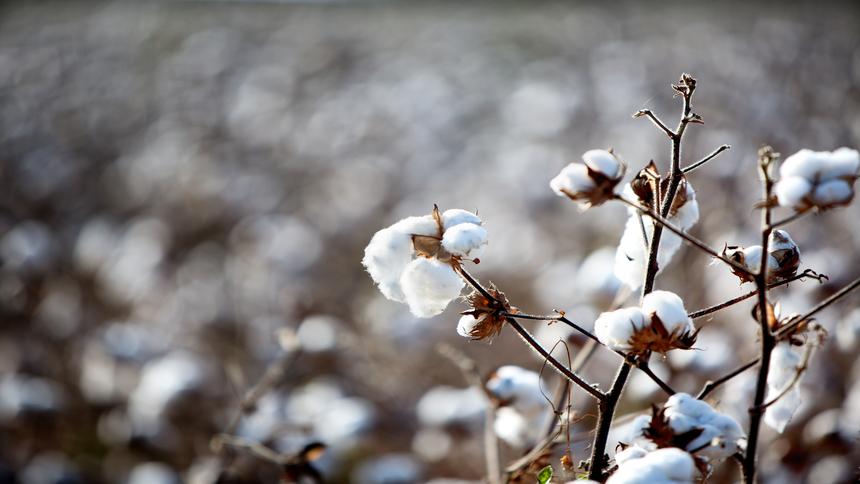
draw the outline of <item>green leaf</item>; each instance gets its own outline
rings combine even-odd
[[[553,469],[551,465],[548,465],[542,469],[538,474],[537,479],[538,484],[546,484],[550,482],[553,476]]]

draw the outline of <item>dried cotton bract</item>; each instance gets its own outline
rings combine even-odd
[[[600,314],[595,323],[595,332],[598,339],[610,349],[638,354],[653,352],[664,353],[672,349],[689,349],[695,343],[696,331],[691,320],[688,316],[682,300],[676,294],[666,291],[655,291],[645,296],[641,307],[630,307]]]
[[[688,453],[676,448],[666,448],[647,453],[636,451],[629,454],[623,461],[615,473],[607,480],[607,484],[693,484],[696,470],[693,458]]]
[[[626,167],[611,151],[601,150],[590,150],[582,155],[583,163],[570,163],[554,178],[550,182],[550,186],[557,195],[567,197],[579,203],[583,209],[599,205],[613,197],[613,190],[620,181],[626,171]]]
[[[814,207],[822,210],[849,204],[854,196],[853,184],[857,177],[860,166],[860,157],[857,150],[842,147],[832,152],[823,151],[819,152],[804,149],[787,158],[780,168],[780,178],[774,189],[779,205],[792,208],[800,212],[808,210]]]
[[[487,234],[479,217],[473,213],[459,209],[446,210],[443,214],[435,207],[431,215],[409,217],[381,230],[374,235],[365,250],[363,264],[386,298],[407,304],[413,314],[419,317],[430,317],[441,313],[453,299],[459,296],[464,283],[454,269],[462,260],[477,257],[487,242]]]

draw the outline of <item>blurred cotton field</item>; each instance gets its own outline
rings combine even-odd
[[[613,9],[581,4],[353,2],[319,5],[241,2],[20,3],[0,6],[0,482],[29,484],[91,482],[149,483],[211,483],[229,466],[231,482],[278,482],[278,469],[242,452],[212,446],[212,438],[224,431],[292,456],[312,441],[327,444],[325,455],[312,463],[329,482],[388,483],[480,481],[485,471],[482,437],[486,399],[437,348],[443,342],[473,358],[482,375],[508,363],[540,372],[543,363],[507,330],[490,344],[468,341],[457,334],[459,304],[426,321],[379,294],[359,262],[372,233],[406,216],[457,206],[478,211],[491,241],[472,272],[497,284],[522,311],[545,314],[559,308],[587,328],[611,305],[620,283],[611,272],[627,212],[620,204],[583,213],[551,191],[548,180],[588,149],[612,147],[633,174],[652,160],[665,170],[669,146],[663,134],[630,115],[645,106],[673,120],[678,107],[667,84],[688,71],[700,81],[695,105],[706,125],[691,127],[682,159],[691,163],[725,142],[732,150],[690,175],[702,215],[692,233],[715,246],[758,242],[756,148],[767,142],[783,153],[860,146],[860,8],[854,3],[813,4],[749,3],[629,3]],[[765,427],[759,452],[762,482],[852,482],[860,459],[860,312],[856,295],[816,315],[830,335],[800,384],[800,409],[781,435]],[[807,268],[829,275],[829,282],[800,281],[775,291],[785,313],[802,312],[853,279],[860,270],[860,208],[856,205],[803,219],[790,228]],[[748,301],[705,320],[696,348],[652,361],[653,370],[682,392],[695,393],[702,383],[756,356],[755,329]],[[686,245],[657,279],[658,287],[680,293],[689,311],[717,303],[752,289]],[[748,372],[716,392],[719,409],[746,424],[755,372]],[[617,414],[639,414],[666,397],[642,374],[635,372]],[[572,430],[574,460],[585,459],[594,406],[587,396],[574,393],[572,411],[583,419]],[[527,325],[547,347],[567,340],[574,357],[585,340],[562,326],[533,322]],[[618,356],[599,350],[582,373],[607,388]],[[238,420],[242,397],[268,370],[280,370],[263,396]],[[559,377],[545,369],[541,385],[550,396]],[[504,444],[503,463],[521,456],[524,449]],[[734,475],[726,468],[714,482]]]

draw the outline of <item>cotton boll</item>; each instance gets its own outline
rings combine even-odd
[[[814,189],[811,196],[811,200],[815,205],[823,207],[835,205],[843,205],[849,203],[852,199],[854,195],[852,186],[846,181],[842,179],[834,179],[818,184]]]
[[[774,187],[777,200],[780,206],[800,209],[806,206],[806,198],[811,192],[813,188],[812,184],[806,179],[798,176],[783,177]]]
[[[571,163],[562,169],[558,175],[550,181],[550,186],[557,195],[567,197],[567,192],[573,194],[590,191],[595,188],[594,180],[589,176],[587,166],[577,163]]]
[[[610,151],[596,149],[590,150],[583,154],[582,158],[586,165],[594,171],[598,172],[611,179],[615,179],[623,175],[623,165]]]
[[[411,239],[411,235],[435,236],[439,235],[439,227],[434,217],[429,214],[424,216],[411,216],[401,220],[391,226],[391,229],[404,234]]]
[[[505,365],[496,370],[486,384],[487,390],[500,400],[508,402],[519,411],[528,414],[542,410],[548,405],[541,390],[541,381],[538,373],[513,365]]]
[[[645,296],[642,302],[642,311],[645,315],[656,314],[663,324],[666,329],[669,333],[694,331],[692,320],[687,316],[687,312],[680,297],[673,293],[668,291],[655,291]]]
[[[475,327],[478,325],[479,321],[472,315],[463,315],[458,322],[457,330],[458,334],[462,336],[467,338],[471,338],[471,334]]]
[[[696,198],[696,193],[691,184],[687,180],[684,184],[686,192],[686,201],[669,219],[670,222],[674,222],[678,227],[685,231],[693,227],[699,218],[699,207]]]
[[[765,424],[780,433],[784,432],[786,427],[793,417],[802,402],[799,389],[795,387],[784,395],[776,402],[768,407],[765,414],[764,419]],[[768,399],[775,397],[777,394],[771,395],[769,392]]]
[[[441,313],[453,299],[459,296],[464,283],[454,271],[451,266],[438,260],[418,257],[407,265],[401,277],[400,282],[403,293],[412,313],[418,317],[430,317]]]
[[[620,466],[629,461],[632,460],[644,457],[648,454],[648,451],[640,447],[636,446],[631,446],[616,454],[615,457],[616,464]]]
[[[615,256],[614,275],[632,290],[639,288],[643,281],[647,263],[648,248],[644,239],[642,225],[643,224],[649,242],[653,236],[653,223],[649,217],[644,217],[641,224],[638,215],[631,215],[627,222]],[[662,233],[660,248],[658,254],[658,266],[661,271],[667,266],[681,245],[682,241],[677,235],[665,230]]]
[[[771,354],[770,371],[768,377],[768,387],[767,400],[769,401],[779,396],[794,379],[798,367],[801,363],[801,357],[788,343],[783,343],[776,346]],[[767,408],[764,419],[766,424],[777,431],[782,433],[801,403],[799,388],[795,386],[776,402]]]
[[[442,246],[450,253],[457,256],[473,258],[478,257],[483,248],[487,243],[487,234],[486,229],[478,225],[471,223],[462,223],[445,230],[442,240]]]
[[[743,256],[743,265],[749,270],[753,272],[758,272],[761,266],[762,248],[760,245],[756,245],[745,248],[742,250]],[[778,268],[779,264],[775,257],[769,254],[767,255],[767,271],[770,273]]]
[[[412,260],[414,252],[411,237],[406,233],[389,227],[378,232],[374,235],[365,250],[365,254],[362,263],[385,297],[398,302],[405,302],[405,296],[400,285],[400,278],[405,268]]]
[[[817,152],[807,149],[803,149],[786,158],[780,167],[780,174],[782,178],[795,176],[804,178],[808,180],[814,179],[826,166],[826,158],[821,155],[825,152]]]
[[[860,169],[860,153],[856,150],[843,147],[832,152],[828,166],[828,176],[832,178],[849,177],[857,176]]]
[[[686,449],[691,450],[702,447],[710,443],[711,445],[697,452],[700,456],[717,461],[724,460],[739,450],[738,441],[744,438],[743,430],[737,422],[727,415],[717,412],[704,401],[696,399],[685,393],[678,393],[669,398],[665,405],[665,417],[669,420],[669,424],[675,434],[679,435],[694,429],[702,429],[701,434],[687,445]]]
[[[688,453],[676,448],[665,448],[657,450],[637,459],[628,459],[606,482],[610,484],[689,484],[694,483],[695,467],[694,460]]]
[[[595,322],[595,334],[599,341],[614,350],[625,351],[631,349],[629,342],[635,332],[643,328],[646,324],[646,319],[645,315],[639,307],[622,308],[615,311],[602,313]]]
[[[540,427],[536,425],[532,425],[526,418],[514,409],[509,407],[500,407],[496,412],[494,423],[494,431],[498,437],[513,447],[524,448],[535,440],[535,429]]]
[[[466,210],[460,209],[450,209],[442,212],[442,222],[444,230],[447,230],[452,227],[465,223],[477,225],[482,225],[482,220],[475,214]]]

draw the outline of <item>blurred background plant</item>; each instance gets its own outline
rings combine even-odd
[[[272,364],[290,356],[280,377],[235,426],[235,433],[290,455],[319,440],[329,449],[313,465],[334,482],[416,482],[441,478],[477,480],[484,474],[482,394],[470,389],[457,368],[435,350],[441,341],[465,351],[485,374],[505,363],[540,370],[541,363],[506,331],[491,344],[467,342],[455,333],[459,316],[453,307],[432,320],[419,320],[378,293],[358,262],[372,233],[409,214],[426,213],[432,205],[477,209],[491,237],[478,268],[482,279],[502,282],[507,295],[528,313],[560,308],[587,325],[610,304],[618,283],[611,276],[613,254],[626,217],[622,206],[583,213],[556,198],[546,183],[587,148],[611,145],[636,172],[652,159],[666,166],[665,136],[629,115],[646,106],[661,114],[677,111],[665,82],[684,70],[694,73],[703,87],[695,101],[708,129],[689,131],[684,161],[692,162],[725,142],[733,148],[692,175],[703,211],[694,233],[714,245],[757,243],[755,149],[766,142],[782,153],[860,145],[860,9],[854,4],[625,4],[617,9],[548,3],[529,8],[512,4],[364,3],[310,6],[234,2],[154,3],[7,3],[0,7],[0,405],[0,482],[45,483],[74,482],[212,482],[228,460],[244,482],[276,482],[278,470],[242,453],[226,456],[210,446],[212,437],[230,427],[244,395]],[[803,406],[782,435],[763,429],[759,473],[765,482],[848,482],[855,477],[860,429],[860,310],[854,297],[817,315],[831,335],[801,383]],[[854,277],[860,266],[858,204],[797,222],[791,235],[804,250],[804,265],[831,277],[826,283],[802,282],[779,290],[784,312],[804,311]],[[700,332],[697,351],[652,362],[653,369],[679,390],[691,392],[732,364],[755,356],[749,302],[718,314]],[[721,302],[749,290],[721,266],[685,272],[678,267],[707,265],[707,258],[685,246],[659,285],[683,295],[689,310]],[[618,414],[640,411],[662,394],[644,375],[634,375]],[[745,423],[750,381],[740,378],[718,391],[723,408]],[[583,373],[606,388],[617,357],[597,354]],[[574,351],[584,341],[558,325],[530,327],[547,346],[569,337]],[[588,416],[593,402],[579,397],[572,409]],[[574,460],[587,458],[586,440],[573,448]],[[519,456],[522,450],[504,447],[503,462]]]

